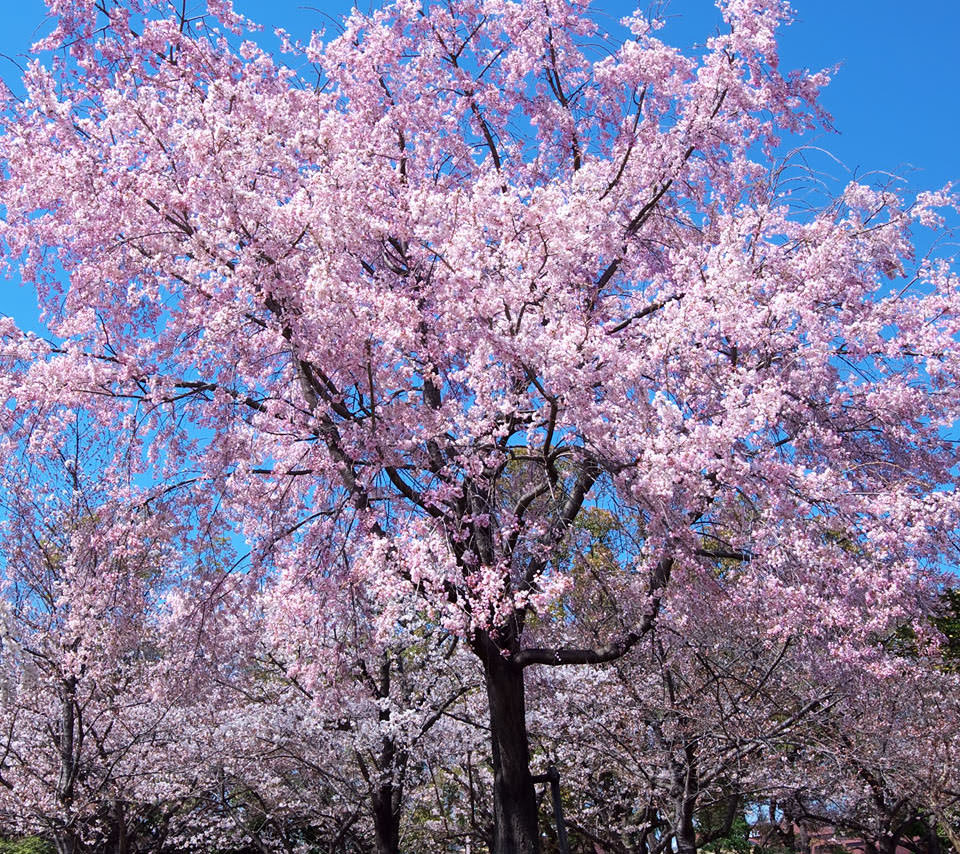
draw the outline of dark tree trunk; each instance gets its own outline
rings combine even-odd
[[[75,697],[77,680],[74,676],[64,680],[61,687],[61,714],[59,738],[60,765],[57,786],[57,798],[64,811],[68,815],[74,799],[74,788],[77,770],[77,731],[78,727]],[[78,833],[72,826],[68,826],[55,835],[55,847],[58,854],[78,854],[82,849]]]
[[[393,785],[388,781],[382,785],[373,795],[373,813],[376,849],[377,854],[399,854],[399,812],[394,809],[395,802]]]
[[[130,854],[130,842],[127,830],[125,810],[122,802],[115,800],[110,803],[109,814],[110,834],[108,848],[111,854]]]
[[[539,854],[540,848],[537,799],[529,766],[530,753],[525,714],[524,671],[494,649],[483,657],[490,718],[494,775],[494,844],[492,854]]]
[[[675,799],[676,809],[676,816],[674,824],[674,834],[677,854],[696,854],[698,847],[694,818],[699,792],[698,760],[695,742],[691,741],[684,744],[683,749],[684,761],[675,760],[673,770],[673,781],[672,794]],[[668,670],[667,675],[671,702],[675,702],[672,678]],[[688,724],[686,717],[681,717],[680,724],[685,729]]]
[[[82,850],[78,839],[75,833],[70,830],[66,830],[56,835],[55,840],[55,847],[57,854],[78,854]]]
[[[900,839],[900,834],[891,834],[881,837],[878,841],[877,848],[881,854],[896,854]]]
[[[682,804],[680,819],[677,824],[675,835],[676,848],[677,854],[697,854],[697,841],[693,818],[694,807],[693,798]]]
[[[794,850],[798,854],[811,854],[811,843],[810,834],[804,817],[804,811],[799,803],[792,799],[782,804],[783,816],[783,838],[785,843],[790,850]]]
[[[395,742],[389,737],[383,737],[380,758],[380,775],[379,784],[372,794],[372,802],[376,850],[377,854],[399,854],[400,825],[403,791],[403,773],[407,754],[402,750],[397,750]]]
[[[381,748],[378,760],[378,777],[374,780],[368,780],[371,786],[371,796],[377,854],[399,854],[400,820],[402,804],[404,766],[406,762],[406,751],[399,749],[392,735],[382,735]],[[374,686],[377,696],[382,699],[389,698],[391,689],[391,671],[393,666],[392,657],[388,653],[383,656],[380,667],[379,680]],[[386,708],[379,712],[379,719],[384,726],[390,722],[390,709]]]

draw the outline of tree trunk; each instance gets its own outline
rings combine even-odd
[[[783,840],[789,849],[794,851],[798,854],[811,854],[811,842],[809,830],[803,816],[804,811],[796,800],[791,799],[782,804],[783,820]]]
[[[79,854],[81,847],[78,839],[75,833],[68,829],[60,833],[56,834],[54,842],[57,854]]]
[[[694,815],[699,794],[699,782],[696,747],[694,742],[687,742],[684,746],[684,761],[674,760],[672,793],[676,801],[676,816],[674,824],[674,835],[677,854],[696,854],[698,849],[696,829],[694,823]],[[688,722],[685,717],[681,717],[681,725],[685,728]],[[670,679],[671,702],[673,700],[672,679]]]
[[[77,681],[76,677],[68,677],[61,685],[60,707],[61,716],[59,738],[60,765],[57,786],[57,798],[63,810],[66,825],[61,832],[55,834],[55,847],[58,854],[77,854],[81,849],[79,837],[71,822],[70,815],[73,802],[76,773],[76,752],[77,725],[75,703],[75,696]]]
[[[877,848],[881,854],[896,854],[900,839],[900,834],[888,834],[890,835],[885,835],[878,840]]]
[[[494,775],[494,844],[492,854],[539,854],[540,848],[537,800],[529,765],[530,754],[525,714],[525,699],[523,670],[492,648],[489,653],[483,656],[490,718]]]
[[[400,818],[402,803],[403,772],[406,761],[405,750],[398,750],[393,735],[383,734],[381,738],[381,748],[378,760],[378,778],[375,783],[371,781],[371,795],[374,823],[376,854],[399,854]],[[379,682],[374,684],[378,698],[386,699],[390,697],[392,660],[389,653],[384,653],[380,666]],[[390,707],[380,709],[378,716],[383,732],[388,728],[391,716]]]
[[[697,840],[695,827],[693,821],[694,803],[693,799],[685,800],[681,807],[681,811],[675,832],[676,854],[697,854]]]
[[[928,820],[928,826],[926,843],[926,854],[941,854],[942,847],[937,830],[937,821],[931,816]]]
[[[383,785],[373,794],[373,812],[376,850],[377,854],[399,854],[399,812],[394,812],[394,787],[388,782]]]
[[[108,847],[110,854],[130,854],[130,842],[127,830],[125,810],[122,802],[116,799],[110,802],[109,813],[109,819],[110,833]]]
[[[77,681],[75,677],[64,680],[61,689],[61,715],[59,739],[60,762],[57,789],[57,799],[67,811],[72,805],[76,772],[76,759],[75,755],[76,733],[75,695]]]

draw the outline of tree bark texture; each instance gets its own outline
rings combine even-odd
[[[394,786],[388,782],[381,786],[373,796],[373,812],[376,848],[377,854],[399,854],[399,811],[395,809]]]
[[[486,686],[489,706],[494,774],[494,845],[492,854],[540,854],[538,812],[535,789],[529,766],[530,754],[525,715],[525,699],[523,669],[497,652],[484,656]]]

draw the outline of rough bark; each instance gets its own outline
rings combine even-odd
[[[81,849],[76,835],[69,830],[67,830],[56,835],[54,844],[57,854],[79,854]]]
[[[485,678],[489,706],[494,774],[494,844],[492,854],[540,854],[538,812],[535,789],[529,766],[530,753],[525,714],[525,699],[523,669],[497,652],[484,655]]]
[[[123,803],[117,799],[110,802],[109,813],[109,822],[110,834],[108,842],[108,849],[111,854],[130,854],[130,839],[127,831],[126,812]]]
[[[400,832],[403,791],[403,773],[406,760],[405,750],[398,750],[393,738],[383,737],[379,759],[380,773],[379,785],[372,792],[372,804],[376,850],[377,854],[400,854]]]
[[[384,734],[381,739],[380,753],[377,759],[378,776],[374,779],[367,779],[371,789],[371,802],[374,826],[375,848],[377,854],[399,854],[400,822],[402,801],[403,771],[406,760],[405,751],[398,748],[392,736]],[[392,660],[390,654],[384,654],[380,666],[378,680],[373,682],[372,686],[378,698],[384,699],[390,697]],[[379,719],[383,725],[389,724],[391,714],[388,707],[379,712]]]
[[[697,854],[698,847],[696,830],[694,823],[694,815],[696,803],[696,795],[687,792],[678,799],[677,810],[677,816],[674,831],[677,854]]]
[[[373,796],[372,801],[376,850],[377,854],[399,854],[399,841],[400,819],[399,810],[395,810],[394,786],[388,781],[379,787]]]
[[[896,854],[900,839],[900,834],[890,834],[880,838],[877,843],[877,848],[880,854]]]
[[[57,799],[68,816],[73,802],[76,771],[77,727],[75,696],[77,681],[74,676],[64,680],[61,687],[61,714],[59,738],[60,766],[57,787]],[[78,854],[82,847],[75,828],[68,824],[55,835],[54,842],[57,854]]]

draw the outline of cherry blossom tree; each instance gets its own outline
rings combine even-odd
[[[370,607],[361,590],[336,578],[317,576],[309,568],[297,574],[296,587],[268,585],[260,596],[236,586],[225,614],[202,614],[206,690],[197,691],[198,745],[193,762],[200,777],[228,776],[243,792],[255,793],[267,824],[285,820],[294,834],[308,831],[314,844],[336,851],[342,838],[355,837],[380,854],[399,854],[402,834],[409,829],[415,788],[424,783],[426,763],[445,770],[475,741],[462,722],[468,699],[482,688],[472,658],[454,636],[433,632],[413,610],[384,637],[375,632]],[[192,615],[179,608],[173,619],[192,632],[202,598],[193,594],[185,600]],[[299,597],[296,611],[284,603],[291,596]]]
[[[657,626],[633,654],[605,667],[593,667],[573,680],[563,669],[540,673],[527,687],[539,701],[530,725],[535,746],[559,768],[567,805],[571,836],[611,851],[684,852],[690,854],[728,836],[734,823],[752,805],[783,793],[778,764],[800,744],[816,740],[841,697],[841,687],[825,677],[828,667],[809,673],[809,654],[798,637],[771,643],[766,631],[769,621],[750,616],[755,607],[747,598],[729,595],[735,580],[727,579],[727,596],[715,603],[715,611],[688,622],[683,613],[674,613],[667,594]],[[593,547],[588,556],[592,562],[603,558],[602,548]]]
[[[781,71],[775,34],[790,12],[782,0],[719,0],[726,29],[689,57],[657,39],[658,22],[633,14],[621,39],[604,33],[584,0],[397,0],[370,14],[354,11],[336,38],[286,46],[316,74],[305,80],[257,46],[226,0],[208,0],[206,16],[192,17],[157,0],[48,0],[57,27],[35,50],[63,49],[25,71],[26,100],[8,99],[2,120],[3,256],[37,287],[53,344],[3,324],[2,420],[11,421],[21,406],[83,401],[119,431],[118,454],[135,476],[192,480],[242,528],[252,548],[250,575],[295,580],[302,568],[364,584],[384,632],[401,620],[412,596],[432,627],[465,641],[484,670],[494,775],[494,853],[536,852],[540,846],[523,674],[528,667],[599,664],[623,657],[655,627],[666,595],[690,621],[727,594],[778,605],[759,610],[771,643],[804,636],[810,651],[868,665],[871,640],[923,608],[925,590],[954,553],[957,452],[946,435],[958,417],[958,284],[947,263],[915,259],[911,229],[938,226],[936,207],[953,203],[945,192],[907,200],[893,190],[851,183],[819,210],[796,204],[776,159],[778,142],[822,121],[815,98],[827,75]],[[622,532],[612,561],[587,578],[574,572],[575,522],[591,507],[615,513]],[[573,583],[615,592],[598,636],[582,644],[560,602]],[[718,558],[737,566],[735,586],[715,572]],[[38,426],[35,442],[55,441],[56,423]],[[292,595],[285,602],[295,620],[305,600]]]
[[[172,738],[170,702],[157,702],[157,689],[174,668],[165,655],[157,619],[164,587],[174,582],[180,565],[174,550],[179,524],[162,500],[124,488],[122,479],[106,478],[95,453],[101,438],[78,413],[72,422],[73,442],[50,457],[11,454],[8,442],[1,487],[4,526],[0,545],[0,713],[4,724],[0,744],[0,813],[4,826],[53,839],[60,854],[91,850],[136,851],[150,838],[168,804],[157,798],[150,783]]]
[[[958,744],[958,675],[944,670],[938,649],[887,664],[891,671],[878,678],[856,671],[833,687],[838,700],[803,739],[799,739],[780,768],[765,769],[770,785],[778,786],[794,820],[816,828],[830,827],[839,835],[859,838],[868,852],[890,854],[902,846],[914,851],[933,852],[937,850],[937,827],[949,832],[948,818],[960,791],[956,755]]]

